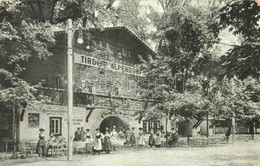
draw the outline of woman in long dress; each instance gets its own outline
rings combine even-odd
[[[100,154],[100,153],[102,150],[102,143],[103,135],[104,134],[100,133],[100,129],[96,129],[96,131],[94,143],[93,152],[95,156],[96,153]]]
[[[118,132],[117,134],[116,128],[114,125],[113,128],[110,134],[111,138],[110,136],[111,140],[111,141],[113,148],[114,152],[116,149],[116,143],[118,136]]]
[[[153,147],[155,144],[154,134],[153,131],[150,131],[149,142],[148,143],[150,147]]]
[[[110,139],[110,135],[108,131],[108,129],[107,129],[104,136],[104,141],[103,150],[104,150],[106,154],[110,153],[110,152],[112,148],[111,140]]]
[[[36,153],[40,155],[39,156],[45,157],[46,155],[46,151],[47,147],[46,146],[46,142],[44,132],[45,130],[42,128],[40,128],[39,131],[40,131],[39,135],[39,139],[36,147]]]
[[[140,126],[138,134],[138,146],[144,146],[145,144],[145,140],[143,130]]]

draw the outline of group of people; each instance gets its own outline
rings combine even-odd
[[[50,138],[48,140],[46,139],[44,131],[46,131],[42,128],[40,128],[39,131],[39,139],[36,146],[36,152],[39,156],[46,157],[47,157],[49,151],[53,146],[54,145],[60,143],[61,143],[62,139],[59,140],[57,135],[56,137],[54,134],[50,134]],[[63,145],[66,146],[64,142],[63,141]]]
[[[111,150],[115,150],[115,146],[112,142],[118,139],[118,133],[116,132],[116,128],[117,127],[113,126],[111,133],[107,127],[104,134],[101,133],[99,128],[96,129],[94,134],[92,135],[89,128],[88,128],[85,132],[83,127],[79,128],[77,128],[77,130],[75,133],[74,141],[78,142],[80,141],[93,140],[93,154],[100,154],[101,151],[105,151],[105,153],[110,153]]]
[[[116,127],[114,125],[111,131],[106,127],[106,129],[103,135],[98,127],[93,135],[92,135],[88,127],[85,132],[83,127],[79,127],[75,132],[74,141],[78,142],[80,141],[93,140],[93,154],[100,154],[101,151],[105,151],[105,153],[110,153],[111,150],[116,150],[116,145],[113,143],[117,140],[124,141],[124,144],[128,146],[134,146],[136,145],[140,147],[148,145],[151,147],[161,147],[162,139],[166,137],[166,144],[169,148],[177,145],[178,139],[178,134],[173,127],[170,132],[166,133],[163,130],[162,132],[158,129],[156,133],[151,128],[149,138],[147,143],[144,133],[142,128],[140,126],[138,133],[135,132],[135,127],[132,127],[131,131],[129,127],[127,128],[121,127],[119,132],[116,131]],[[54,144],[59,143],[58,137],[50,133],[50,139],[46,140],[44,132],[45,130],[41,127],[39,135],[39,140],[36,147],[36,151],[39,155],[44,157],[47,156],[49,149],[51,149]]]
[[[131,131],[130,131],[129,127],[125,133],[126,146],[127,145],[133,146],[136,145],[140,147],[148,145],[151,147],[156,147],[158,148],[162,146],[162,140],[164,139],[167,141],[165,142],[167,147],[172,147],[177,145],[178,139],[178,135],[174,128],[172,128],[170,132],[166,133],[165,131],[160,131],[160,129],[157,129],[157,133],[156,131],[155,133],[153,129],[150,130],[148,141],[146,141],[145,136],[143,130],[144,129],[140,127],[138,132],[137,136],[136,136],[134,127],[133,126]]]
[[[93,139],[93,137],[91,133],[89,128],[87,128],[85,132],[84,127],[79,128],[78,126],[77,131],[75,131],[74,141],[78,142],[81,141],[86,141],[88,139]]]

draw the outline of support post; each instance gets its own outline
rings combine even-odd
[[[207,111],[207,115],[206,126],[206,136],[209,137],[209,113]]]
[[[14,103],[12,110],[13,108],[13,118],[12,123],[13,121],[12,125],[13,131],[12,132],[13,146],[13,152],[16,153],[16,112],[15,105]]]
[[[235,116],[233,113],[232,118],[232,143],[234,146],[235,142]]]
[[[73,58],[72,39],[73,34],[72,29],[72,20],[70,19],[68,19],[68,23],[67,42],[67,56],[68,54],[67,61],[67,70],[68,88],[68,110],[67,114],[68,124],[68,136],[67,140],[68,144],[68,149],[67,160],[70,161],[72,160],[73,154],[73,144],[72,146],[73,140],[73,101]]]

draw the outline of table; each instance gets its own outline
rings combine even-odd
[[[14,142],[14,140],[12,139],[4,139],[3,142],[5,143],[6,151],[7,153],[8,148],[8,144],[13,144]]]

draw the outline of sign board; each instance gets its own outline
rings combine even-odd
[[[79,64],[96,67],[103,68],[107,70],[109,70],[123,73],[128,74],[139,76],[142,76],[143,74],[139,68],[137,67],[130,66],[118,63],[111,62],[106,60],[104,60],[89,56],[81,54],[75,53],[74,54],[74,62]]]

